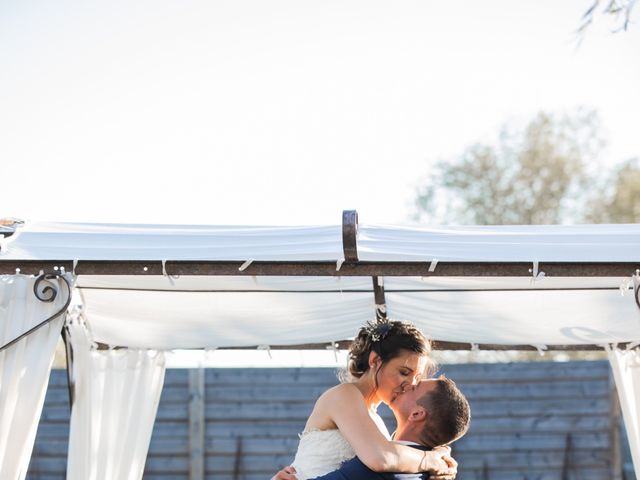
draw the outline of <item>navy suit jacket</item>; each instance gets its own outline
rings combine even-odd
[[[362,463],[358,457],[354,458],[343,463],[339,469],[319,477],[313,480],[420,480],[429,478],[429,473],[404,473],[382,472],[375,472]],[[410,445],[411,447],[423,450],[430,450],[430,448],[418,445]]]

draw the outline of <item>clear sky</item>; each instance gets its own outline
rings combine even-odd
[[[384,1],[372,0],[227,0],[60,2],[0,0],[0,215],[33,220],[162,223],[249,224],[338,224],[344,208],[358,208],[361,223],[404,223],[409,218],[416,188],[435,160],[453,156],[474,141],[492,139],[501,124],[523,122],[540,110],[559,111],[584,106],[600,110],[610,144],[604,159],[609,164],[640,154],[640,14],[627,33],[611,34],[612,24],[601,18],[577,49],[574,33],[591,0]]]

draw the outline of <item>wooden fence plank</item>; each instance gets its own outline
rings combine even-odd
[[[608,415],[609,409],[609,399],[586,399],[557,399],[537,401],[516,400],[476,401],[471,400],[470,404],[475,418],[512,416],[512,417],[535,416],[543,416],[551,412],[558,414],[574,415],[599,414]],[[305,420],[311,412],[314,403],[257,403],[248,403],[210,404],[206,406],[206,416],[208,420],[223,419],[235,419],[242,420],[268,418],[277,419],[287,418]]]
[[[503,364],[480,364],[446,365],[442,366],[441,371],[452,378],[457,382],[490,383],[502,383],[506,380],[520,383],[529,381],[538,382],[545,382],[553,380],[579,379],[584,380],[592,379],[599,380],[608,378],[608,362],[596,361],[587,362],[569,362],[565,363],[539,362]],[[324,368],[299,368],[285,369],[271,368],[249,369],[207,369],[206,376],[206,384],[222,386],[254,384],[254,385],[301,384],[332,385],[338,383],[338,374],[336,369]]]
[[[190,464],[189,469],[190,473],[189,480],[204,480],[204,463],[205,451],[204,446],[205,430],[206,426],[204,413],[205,409],[205,377],[203,368],[189,370],[189,450]]]
[[[552,382],[529,384],[497,384],[491,387],[481,383],[468,383],[456,382],[459,387],[468,398],[489,400],[502,399],[535,399],[595,397],[606,398],[610,393],[607,384],[601,380],[567,381],[559,388],[558,382]],[[255,385],[242,386],[232,385],[223,387],[217,386],[208,386],[206,390],[207,401],[217,403],[236,403],[240,400],[268,402],[299,402],[304,403],[316,400],[326,389],[327,385],[312,386],[299,384],[286,385]],[[177,400],[185,400],[175,392],[171,396]]]
[[[610,474],[612,480],[622,480],[623,476],[623,465],[621,441],[621,436],[619,428],[621,424],[621,418],[622,414],[618,396],[613,376],[611,373],[609,380],[610,400],[610,410],[609,415],[610,421],[609,434],[610,450],[611,466],[612,466]]]

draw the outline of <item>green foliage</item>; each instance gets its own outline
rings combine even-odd
[[[584,206],[589,202],[587,197],[596,185],[592,172],[604,143],[600,135],[600,122],[596,112],[579,110],[571,114],[559,116],[541,112],[525,128],[515,131],[504,126],[496,145],[476,144],[466,149],[459,158],[451,162],[438,162],[425,186],[418,190],[416,219],[434,223],[501,224],[554,224],[584,218]]]
[[[590,208],[585,217],[589,223],[640,223],[640,160],[636,158],[627,161],[618,167],[600,193],[591,202]]]

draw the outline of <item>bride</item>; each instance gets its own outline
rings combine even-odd
[[[385,425],[376,410],[381,401],[388,405],[407,387],[415,385],[426,370],[431,349],[430,343],[416,327],[408,323],[385,320],[368,323],[362,328],[350,347],[348,371],[351,381],[332,387],[319,397],[301,435],[297,452],[293,464],[277,473],[271,480],[304,480],[314,478],[337,469],[343,462],[356,456],[372,470],[380,472],[429,472],[432,479],[451,479],[455,477],[456,465],[447,447],[440,447],[426,452],[393,442]]]

